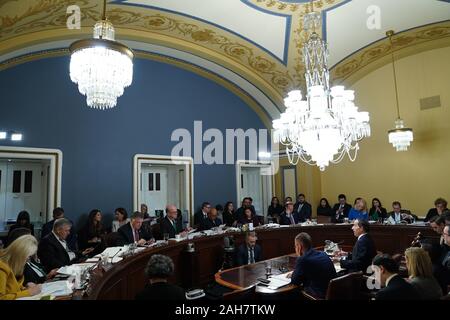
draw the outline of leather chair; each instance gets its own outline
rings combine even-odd
[[[317,223],[322,224],[331,223],[331,217],[329,216],[324,216],[318,215],[317,218]]]
[[[326,295],[325,300],[360,300],[365,297],[361,293],[362,282],[364,281],[363,274],[360,270],[359,272],[350,273],[336,278],[331,280],[328,286]],[[302,290],[302,295],[309,300],[322,300],[315,297],[309,294]]]

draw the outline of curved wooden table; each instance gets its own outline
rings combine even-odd
[[[97,300],[112,299],[134,299],[135,295],[142,290],[147,282],[144,272],[145,267],[151,255],[156,254],[163,254],[172,258],[175,265],[175,274],[169,281],[178,284],[186,289],[202,287],[215,280],[215,274],[221,269],[224,255],[223,245],[225,236],[233,236],[236,247],[245,241],[243,233],[226,233],[219,235],[209,236],[172,243],[162,247],[147,249],[114,265],[105,273],[95,269],[84,298]],[[290,254],[294,251],[294,237],[301,232],[308,232],[311,236],[315,247],[323,245],[325,240],[331,240],[335,242],[343,242],[347,246],[352,246],[355,241],[350,224],[341,224],[337,225],[295,226],[284,228],[257,230],[258,236],[258,243],[263,247],[263,260]],[[439,238],[429,227],[398,225],[391,226],[379,225],[371,225],[370,233],[376,244],[377,250],[388,253],[402,253],[410,244],[419,231],[426,237]],[[195,248],[193,252],[186,251],[188,243],[193,243]]]

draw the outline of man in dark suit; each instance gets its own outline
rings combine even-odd
[[[280,224],[283,225],[294,225],[298,223],[298,216],[294,211],[294,207],[293,203],[289,201],[285,203],[285,210],[281,213],[280,218]]]
[[[56,219],[64,218],[65,212],[64,214],[64,209],[60,207],[58,207],[53,210],[53,220],[50,221],[46,223],[42,226],[41,235],[41,239],[45,237],[47,235],[52,232],[54,223]],[[78,250],[77,243],[77,236],[75,231],[73,222],[69,220],[70,221],[72,225],[69,236],[67,237],[66,241],[70,249],[74,251]]]
[[[252,212],[252,217],[256,216],[256,212],[254,207],[252,204],[252,198],[250,197],[246,197],[244,198],[243,198],[241,207],[235,212],[235,221],[240,221],[244,219],[245,214],[244,212],[246,208],[250,208]]]
[[[345,269],[349,272],[354,272],[358,271],[367,272],[367,267],[372,264],[372,260],[376,255],[376,250],[375,245],[372,239],[369,234],[369,223],[364,220],[355,220],[352,229],[355,237],[357,237],[357,241],[353,247],[352,254],[347,257],[347,259],[341,258],[340,263],[341,267]]]
[[[325,298],[326,293],[330,280],[336,277],[336,271],[332,261],[325,252],[316,250],[312,248],[312,240],[308,233],[299,233],[295,239],[295,251],[298,256],[294,271],[287,276],[291,278],[291,283],[298,285],[303,284],[304,290],[309,294],[317,298]]]
[[[150,230],[146,230],[142,228],[143,220],[144,215],[142,213],[135,211],[131,217],[131,221],[124,225],[119,228],[118,231],[119,236],[117,245],[122,246],[127,244],[136,243],[139,245],[143,245],[155,242]]]
[[[311,219],[312,211],[311,205],[307,202],[306,202],[304,194],[299,194],[297,198],[297,202],[294,206],[294,211],[298,217],[298,222],[304,222]]]
[[[425,219],[423,220],[426,222],[431,221],[429,220],[435,216],[439,216],[443,214],[442,213],[448,210],[447,207],[447,202],[446,200],[442,198],[439,198],[434,201],[435,208],[431,208],[428,212]]]
[[[376,293],[375,300],[419,300],[420,298],[418,293],[414,287],[398,275],[399,267],[392,257],[386,254],[382,254],[374,257],[373,263],[375,274],[377,281],[383,288]]]
[[[176,301],[185,300],[185,293],[183,289],[175,285],[168,283],[168,279],[174,274],[174,263],[170,257],[158,254],[155,254],[151,256],[149,261],[145,270],[146,275],[149,281],[144,290],[136,296],[136,300],[143,300]]]
[[[388,213],[388,217],[392,219],[390,220],[394,222],[397,224],[404,222],[408,223],[412,223],[417,217],[414,217],[411,212],[411,211],[404,209],[402,209],[401,204],[399,201],[394,201],[392,204],[393,211],[392,211]]]
[[[66,240],[69,235],[72,226],[70,221],[64,218],[55,220],[52,232],[40,240],[37,253],[40,260],[46,271],[49,272],[54,269],[77,262],[80,259],[85,257],[95,249],[93,248],[89,248],[80,253],[71,250]]]
[[[258,262],[262,260],[262,250],[260,246],[256,244],[257,238],[256,233],[252,232],[246,233],[246,242],[240,245],[237,251],[236,258],[236,262],[237,266],[241,266]]]
[[[170,239],[171,238],[175,238],[176,235],[179,234],[182,236],[186,235],[186,231],[183,231],[182,224],[182,219],[178,219],[178,211],[175,205],[167,205],[166,210],[166,216],[162,219],[161,224],[162,235],[163,234],[168,234]]]
[[[194,227],[197,228],[199,227],[203,220],[207,219],[208,214],[211,208],[211,204],[208,202],[203,202],[202,205],[201,210],[195,213],[194,216]]]
[[[334,214],[334,216],[332,216],[332,222],[335,223],[342,223],[344,220],[344,218],[348,217],[350,211],[352,207],[350,204],[346,203],[346,197],[343,193],[338,196],[338,203],[335,204],[332,210]]]
[[[208,215],[207,219],[205,219],[201,222],[199,230],[209,230],[216,227],[220,226],[222,224],[222,220],[217,217],[218,215],[217,209],[213,208],[211,208]]]

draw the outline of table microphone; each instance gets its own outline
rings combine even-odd
[[[120,248],[111,258],[111,263],[113,263],[113,260],[116,255],[120,252],[121,252],[122,248]]]

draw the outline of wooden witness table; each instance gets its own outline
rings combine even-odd
[[[245,241],[245,233],[225,233],[176,242],[171,242],[167,245],[154,248],[148,248],[113,265],[109,270],[105,271],[98,269],[94,270],[88,287],[84,294],[82,299],[103,300],[120,300],[133,299],[145,286],[148,281],[144,272],[147,263],[151,255],[156,254],[168,255],[175,263],[175,274],[168,280],[186,289],[203,288],[208,284],[215,282],[217,272],[222,269],[224,254],[224,237],[233,236],[236,248]],[[314,247],[324,246],[325,240],[340,242],[346,247],[353,246],[356,240],[351,229],[351,224],[331,225],[303,226],[293,226],[282,228],[257,230],[258,244],[262,247],[263,259],[271,259],[292,254],[294,247],[294,237],[301,232],[307,232],[312,238]],[[437,234],[432,231],[430,227],[399,225],[371,225],[370,233],[376,244],[377,250],[390,254],[403,253],[413,240],[419,231],[424,237],[437,238]],[[253,267],[243,268],[241,280],[235,278],[235,289],[245,289],[254,284],[260,273],[265,277],[264,262]],[[232,275],[221,273],[220,280],[230,283]],[[288,268],[293,269],[295,257],[290,256]],[[188,244],[192,244],[195,250],[187,251]],[[274,266],[271,271],[275,271]]]

